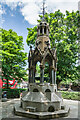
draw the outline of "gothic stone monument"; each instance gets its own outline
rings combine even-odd
[[[29,55],[29,57],[28,55],[29,69],[29,90],[24,92],[23,92],[21,100],[20,105],[15,105],[14,110],[15,114],[28,117],[40,119],[54,118],[58,117],[67,116],[69,112],[69,108],[63,105],[63,101],[61,95],[57,90],[56,77],[56,69],[57,71],[56,64],[57,60],[56,53],[56,49],[51,49],[50,45],[49,32],[49,25],[44,21],[46,20],[42,20],[38,26],[37,27],[37,38],[35,44],[35,48],[33,51],[31,46],[30,48]],[[44,73],[45,63],[46,61],[49,65],[49,79],[48,83],[44,83]],[[40,83],[37,84],[35,78],[36,69],[36,65],[39,60],[40,64]]]

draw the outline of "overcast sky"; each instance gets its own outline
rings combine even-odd
[[[21,35],[23,36],[24,44],[25,44],[24,47],[26,52],[30,51],[29,50],[29,48],[26,44],[27,33],[28,34],[27,28],[31,27],[35,27],[33,26],[37,25],[37,19],[39,19],[38,15],[43,11],[41,11],[42,5],[42,1],[44,0],[0,0],[0,22],[1,20],[0,26],[5,29],[7,30],[12,29],[16,32],[19,34],[17,35]],[[73,11],[71,10],[77,11],[78,9],[78,1],[80,1],[80,0],[46,0],[46,5],[45,5],[46,7],[47,5],[46,12],[51,13],[49,12],[54,12],[59,9],[60,9],[61,12],[65,13],[66,9],[67,10],[71,12]]]

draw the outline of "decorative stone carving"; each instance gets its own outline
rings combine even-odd
[[[38,25],[37,32],[37,39],[35,43],[35,48],[36,49],[32,50],[32,46],[30,46],[29,57],[28,55],[29,69],[29,91],[23,92],[22,98],[21,101],[21,107],[17,106],[15,106],[15,112],[16,114],[30,117],[40,119],[46,118],[45,119],[53,118],[61,116],[67,116],[69,111],[69,108],[65,109],[61,109],[64,108],[62,102],[62,97],[60,97],[60,93],[58,92],[57,92],[56,75],[57,66],[56,63],[57,62],[56,49],[51,49],[50,45],[49,32],[49,25],[44,21],[40,21],[42,22]],[[49,78],[50,76],[48,83],[44,83],[44,73],[45,63],[46,61],[49,65]],[[39,60],[40,64],[40,82],[41,83],[37,84],[35,79],[36,65]]]

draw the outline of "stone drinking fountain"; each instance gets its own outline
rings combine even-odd
[[[51,49],[49,35],[49,26],[45,20],[44,18],[44,14],[43,13],[43,18],[41,22],[37,25],[37,38],[35,44],[35,48],[33,51],[32,46],[30,46],[29,57],[28,55],[29,69],[29,87],[28,91],[24,91],[22,95],[22,97],[20,101],[20,104],[16,104],[14,108],[14,113],[17,115],[33,118],[42,119],[47,119],[60,117],[64,117],[68,115],[69,111],[70,110],[68,106],[66,106],[63,104],[63,100],[61,96],[61,93],[57,91],[56,76],[57,67],[56,64],[57,62],[56,49]],[[45,83],[44,80],[44,73],[45,63],[46,61],[49,65],[49,79],[48,83]],[[35,77],[36,69],[36,65],[39,60],[40,64],[40,83],[36,83]]]

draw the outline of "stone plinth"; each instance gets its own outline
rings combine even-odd
[[[69,108],[65,108],[65,106],[63,104],[62,98],[60,93],[58,92],[57,91],[57,85],[55,84],[56,85],[52,84],[41,84],[37,85],[33,83],[29,85],[29,91],[27,91],[23,92],[20,105],[15,105],[15,112],[17,115],[28,116],[34,118],[55,118],[61,116],[66,116],[68,114],[69,110]]]
[[[52,112],[35,112],[25,111],[25,110],[21,108],[19,104],[16,104],[14,108],[14,113],[17,115],[31,118],[39,119],[43,120],[41,119],[51,119],[55,118],[64,117],[68,116],[70,109],[67,105],[63,111],[63,109],[61,110],[56,111]]]

